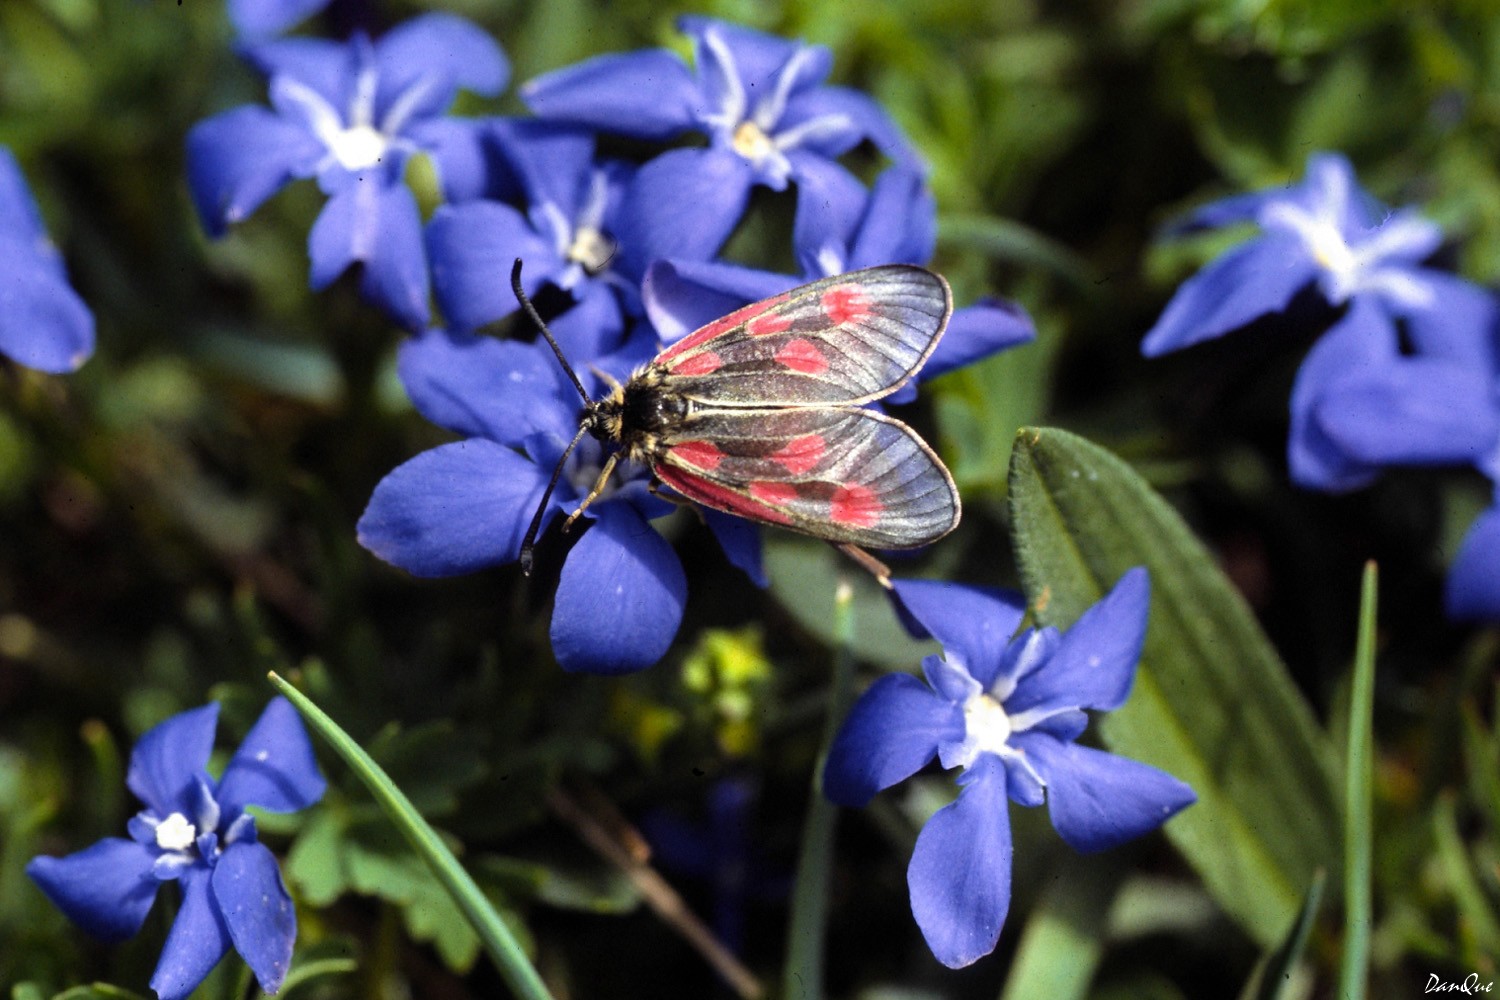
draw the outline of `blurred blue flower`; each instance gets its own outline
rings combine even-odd
[[[1180,287],[1142,343],[1143,354],[1155,356],[1236,330],[1263,316],[1286,311],[1298,296],[1311,288],[1328,304],[1345,310],[1307,356],[1293,388],[1288,456],[1291,477],[1304,487],[1343,491],[1368,484],[1386,464],[1438,465],[1477,461],[1494,446],[1495,428],[1491,388],[1500,311],[1494,294],[1454,276],[1421,265],[1443,241],[1440,229],[1411,210],[1389,211],[1360,188],[1346,158],[1322,153],[1310,158],[1306,179],[1298,186],[1232,197],[1200,208],[1173,229],[1178,231],[1253,222],[1262,234],[1215,260]]]
[[[397,368],[412,402],[426,418],[466,438],[422,453],[395,469],[378,484],[358,525],[359,543],[381,558],[423,578],[455,575],[517,560],[524,535],[559,458],[579,427],[580,399],[545,345],[482,338],[431,329],[400,346]],[[650,494],[646,470],[624,463],[583,516],[592,522],[564,558],[549,632],[558,663],[569,672],[618,673],[645,668],[664,656],[680,623],[686,595],[686,578],[676,553],[649,522],[673,510],[671,504]],[[587,435],[574,451],[546,511],[543,528],[561,512],[573,511],[594,483],[605,457],[602,445]],[[707,518],[733,562],[762,581],[758,535],[739,529],[746,522],[722,514]],[[654,354],[654,340],[641,335],[616,354],[578,367],[587,386],[595,368],[622,377]]]
[[[856,807],[938,758],[945,768],[961,768],[959,798],[933,815],[920,832],[907,873],[913,914],[934,956],[951,968],[966,966],[994,950],[1008,910],[1013,859],[1007,800],[1027,807],[1047,803],[1052,823],[1065,842],[1084,853],[1106,849],[1155,829],[1196,799],[1189,786],[1155,768],[1075,743],[1089,721],[1083,709],[1113,710],[1128,698],[1146,629],[1150,585],[1144,568],[1129,572],[1064,635],[1052,628],[1031,629],[1011,639],[1025,612],[1019,595],[934,581],[896,581],[896,595],[919,631],[940,641],[945,654],[924,659],[925,684],[908,674],[884,675],[856,703],[832,744],[824,773],[824,791],[833,802]]]
[[[516,258],[524,259],[523,286],[531,297],[546,283],[569,292],[577,304],[559,316],[552,330],[574,364],[609,353],[621,345],[629,318],[640,317],[639,282],[653,250],[637,238],[630,220],[620,212],[623,195],[635,169],[622,161],[595,161],[593,134],[577,128],[532,120],[496,120],[488,126],[518,207],[489,197],[439,207],[427,229],[427,241],[436,295],[450,328],[469,331],[516,311],[517,304],[509,282],[504,280]]]
[[[678,28],[692,39],[696,73],[666,49],[600,56],[527,82],[521,96],[539,117],[652,141],[667,141],[690,131],[706,134],[709,146],[671,149],[644,165],[628,197],[627,214],[636,219],[647,242],[665,256],[704,259],[716,253],[739,220],[754,184],[784,191],[789,182],[846,186],[854,180],[836,159],[868,138],[893,161],[921,171],[921,161],[898,127],[871,98],[854,90],[823,84],[833,64],[830,51],[704,17],[679,18]]]
[[[794,227],[794,247],[802,275],[789,276],[720,261],[660,260],[650,267],[642,290],[647,316],[668,344],[696,329],[751,302],[771,297],[808,281],[887,263],[926,264],[934,254],[936,238],[935,204],[922,174],[898,165],[884,170],[868,193],[858,182],[826,184],[827,177],[805,181],[799,191]],[[954,312],[941,341],[916,378],[883,400],[890,403],[910,402],[916,395],[916,384],[1035,338],[1035,328],[1026,312],[1017,304],[991,297]]]
[[[326,8],[331,0],[228,0],[228,12],[231,23],[242,40],[251,43],[265,40],[278,35]]]
[[[428,316],[428,276],[418,205],[403,179],[409,157],[424,152],[435,164],[448,201],[472,197],[485,185],[482,123],[443,116],[461,87],[489,97],[503,90],[509,65],[496,43],[472,23],[448,14],[428,14],[403,23],[373,43],[361,33],[344,43],[308,38],[290,38],[249,48],[245,56],[268,77],[271,108],[243,105],[198,123],[186,139],[191,194],[206,232],[217,238],[293,179],[315,177],[329,199],[310,232],[311,285],[323,289],[354,263],[362,264],[361,292],[410,331],[424,327]]]
[[[213,703],[169,718],[143,735],[131,754],[126,784],[147,807],[128,822],[129,839],[110,837],[65,858],[36,857],[25,871],[63,913],[91,935],[114,942],[139,932],[162,882],[178,880],[183,897],[150,984],[162,1000],[185,999],[232,947],[243,957],[265,992],[274,994],[286,976],[296,934],[295,911],[271,851],[258,842],[255,821],[245,808],[252,805],[274,812],[300,811],[318,800],[326,789],[306,733],[292,704],[279,697],[270,702],[216,782],[205,771],[214,741],[219,706]]]
[[[0,353],[29,368],[57,374],[75,371],[93,352],[95,340],[94,316],[69,283],[60,255],[48,239],[39,210],[19,166],[9,149],[0,145],[0,261],[6,277],[0,285]]]

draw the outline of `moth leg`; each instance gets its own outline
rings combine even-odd
[[[667,492],[662,491],[665,483],[654,475],[648,484],[648,491],[653,496],[679,507],[691,509],[702,523],[707,523],[701,505],[667,488]]]
[[[589,493],[578,507],[565,521],[561,530],[567,533],[575,521],[602,492],[615,467],[620,453],[616,451],[609,456]]]
[[[890,570],[888,566],[861,548],[850,543],[832,543],[838,549],[846,554],[863,568],[872,574],[880,585],[887,589],[891,589]]]

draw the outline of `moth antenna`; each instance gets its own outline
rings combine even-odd
[[[603,490],[619,458],[619,452],[614,452],[609,456],[589,493],[577,509],[565,521],[562,530],[566,533],[575,521],[600,494]]]
[[[524,291],[521,284],[522,259],[517,257],[514,264],[511,279],[514,293],[522,308],[545,338],[586,405],[592,402],[586,389],[565,356],[561,348]]]
[[[529,576],[533,565],[533,550],[549,500],[559,480],[568,457],[588,430],[590,425],[584,423],[563,453],[555,468],[532,520],[524,536],[519,555],[519,561],[524,575]]]

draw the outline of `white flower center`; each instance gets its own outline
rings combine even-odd
[[[389,144],[387,137],[367,123],[340,130],[324,138],[328,147],[340,164],[348,170],[355,171],[369,167],[380,161],[387,151]]]
[[[732,146],[736,153],[753,163],[757,163],[776,152],[776,145],[763,129],[753,121],[746,120],[740,123],[733,133]]]
[[[616,252],[615,242],[596,228],[584,226],[576,230],[566,253],[568,259],[582,266],[586,273],[592,276],[603,271]]]
[[[185,851],[192,847],[197,837],[196,829],[183,814],[174,812],[156,826],[155,835],[157,846],[166,851],[180,852]]]
[[[1011,720],[998,700],[986,693],[980,693],[968,699],[964,706],[966,736],[965,743],[972,747],[975,755],[987,751],[1003,756],[1011,752],[1008,742],[1013,730]]]

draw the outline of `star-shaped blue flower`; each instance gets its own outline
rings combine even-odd
[[[567,355],[576,361],[599,357],[620,347],[630,319],[640,317],[639,284],[647,263],[657,255],[655,249],[638,237],[637,226],[620,210],[635,169],[622,161],[595,160],[593,134],[574,127],[533,120],[499,120],[490,123],[490,133],[515,204],[489,197],[438,208],[426,232],[437,299],[451,329],[470,331],[515,311],[518,305],[506,276],[517,257],[526,260],[522,286],[533,296],[546,283],[570,292],[576,305],[559,316],[552,329]]]
[[[668,344],[696,329],[751,302],[774,296],[808,281],[887,263],[927,264],[935,251],[936,223],[934,199],[921,174],[899,165],[884,170],[868,193],[856,180],[846,183],[833,174],[802,183],[794,223],[794,247],[802,275],[789,276],[720,261],[661,260],[650,266],[642,291],[648,317]],[[916,398],[916,384],[1035,338],[1034,324],[1021,306],[992,297],[954,311],[944,335],[916,378],[883,400],[897,405]]]
[[[707,18],[682,17],[677,26],[692,39],[696,73],[667,49],[601,56],[528,82],[521,96],[539,117],[652,141],[667,141],[690,131],[707,135],[709,147],[672,149],[644,165],[626,207],[662,256],[706,259],[719,249],[741,216],[754,184],[778,190],[848,174],[836,159],[868,138],[894,161],[920,171],[920,159],[893,121],[866,94],[824,83],[832,64],[830,51]]]
[[[17,162],[9,150],[0,145],[0,284],[0,353],[27,367],[54,374],[73,372],[93,353],[95,340],[94,316],[69,283],[60,255],[47,237],[40,212]]]
[[[1306,179],[1297,186],[1232,197],[1200,208],[1174,229],[1178,231],[1252,222],[1262,233],[1214,261],[1180,287],[1142,343],[1143,353],[1154,356],[1228,333],[1266,315],[1284,312],[1308,289],[1344,312],[1313,348],[1299,372],[1291,400],[1292,422],[1287,458],[1293,480],[1312,489],[1345,490],[1365,485],[1389,464],[1450,464],[1476,460],[1494,439],[1489,384],[1493,367],[1462,372],[1472,358],[1492,358],[1500,314],[1494,294],[1449,274],[1422,265],[1443,240],[1440,229],[1411,210],[1389,211],[1361,189],[1346,158],[1322,153],[1310,158]]]
[[[1089,721],[1084,709],[1109,711],[1127,699],[1146,630],[1150,586],[1144,568],[1127,571],[1112,591],[1063,634],[1052,628],[1031,629],[1012,639],[1025,611],[1018,595],[933,581],[897,581],[894,587],[902,605],[923,631],[942,643],[944,654],[923,660],[927,684],[907,674],[883,676],[856,703],[831,746],[824,774],[824,791],[834,802],[855,807],[938,759],[945,768],[961,768],[959,798],[935,813],[920,832],[907,873],[913,914],[933,954],[949,968],[965,966],[994,950],[1008,910],[1013,859],[1007,802],[1028,806],[1047,804],[1053,825],[1067,844],[1085,853],[1106,849],[1155,829],[1196,799],[1190,787],[1158,769],[1075,743]]]
[[[397,368],[413,404],[428,419],[466,437],[416,456],[387,475],[377,486],[357,527],[360,543],[381,558],[421,577],[441,577],[517,561],[524,535],[560,456],[578,429],[582,403],[546,346],[431,330],[401,345]],[[671,545],[651,526],[651,520],[671,512],[671,504],[650,494],[645,470],[624,463],[583,516],[591,522],[564,557],[550,630],[554,655],[564,670],[615,674],[651,666],[666,653],[681,621],[687,586],[681,563]],[[543,529],[560,513],[574,511],[595,480],[605,459],[602,445],[587,436],[575,450],[545,511]],[[733,562],[763,582],[757,536],[746,522],[710,511],[707,519]],[[616,355],[580,365],[580,377],[589,382],[594,367],[622,377],[654,352],[654,345],[639,337]]]
[[[126,783],[146,807],[128,822],[129,839],[110,837],[65,858],[36,857],[25,871],[63,912],[88,933],[110,942],[128,938],[139,931],[163,882],[176,880],[182,887],[182,900],[150,984],[162,1000],[185,999],[232,947],[245,959],[265,993],[276,993],[287,973],[296,934],[295,911],[271,851],[258,842],[254,818],[245,809],[252,805],[274,812],[294,812],[315,803],[326,789],[305,730],[292,704],[279,697],[270,702],[216,782],[205,771],[213,745],[219,705],[211,704],[171,717],[142,736],[132,752]]]
[[[293,179],[315,177],[329,199],[310,232],[311,285],[324,288],[354,263],[363,264],[361,292],[409,330],[422,329],[428,318],[428,275],[419,209],[403,178],[408,158],[423,152],[435,162],[448,201],[476,196],[485,184],[481,122],[444,117],[459,88],[491,96],[503,90],[509,67],[499,47],[475,25],[453,15],[429,14],[404,23],[374,42],[360,33],[345,43],[295,37],[254,47],[245,54],[268,77],[271,108],[245,104],[195,125],[187,140],[189,186],[202,223],[209,234],[218,237]]]

